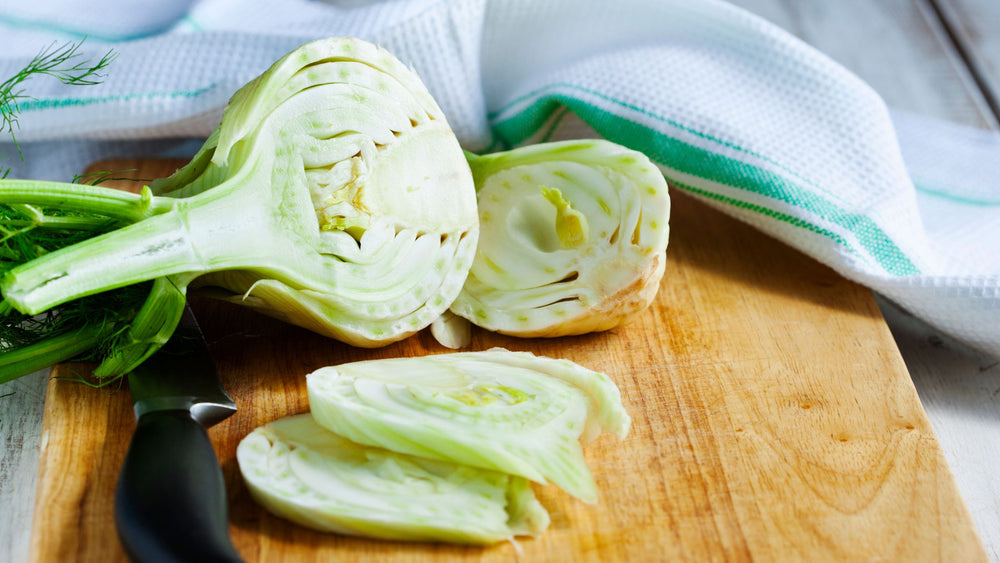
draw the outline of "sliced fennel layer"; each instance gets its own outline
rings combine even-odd
[[[480,223],[479,243],[470,274],[450,311],[487,330],[523,337],[550,337],[606,330],[622,324],[647,307],[654,298],[664,271],[670,204],[665,178],[645,155],[605,140],[583,140],[531,145],[500,153],[468,156],[476,184]]]
[[[459,349],[464,348],[471,343],[471,324],[465,319],[456,315],[450,311],[445,311],[442,315],[433,321],[430,326],[431,334],[437,342],[446,347],[452,349]]]
[[[248,489],[257,502],[273,513],[297,523],[320,531],[393,540],[444,541],[455,543],[488,544],[512,538],[517,535],[539,535],[549,524],[548,514],[535,498],[528,481],[520,477],[450,463],[419,458],[353,443],[319,426],[308,413],[276,420],[253,431],[237,447],[237,460]]]
[[[541,483],[552,482],[577,498],[593,504],[597,498],[596,485],[583,456],[581,442],[588,443],[604,431],[625,437],[631,421],[624,409],[619,390],[607,376],[567,361],[498,349],[482,352],[454,353],[431,356],[364,361],[320,369],[306,376],[312,416],[324,427],[355,442],[426,458],[441,460],[517,475]]]

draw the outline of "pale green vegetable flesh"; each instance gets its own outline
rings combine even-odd
[[[604,140],[583,140],[533,145],[493,154],[468,156],[476,184],[481,232],[475,259],[463,289],[450,311],[487,330],[525,337],[550,337],[606,330],[618,326],[647,308],[655,296],[664,271],[670,207],[667,184],[661,172],[643,154]]]
[[[432,335],[436,341],[447,348],[456,349],[460,349],[468,346],[471,342],[471,325],[464,319],[454,314],[449,311],[445,311],[441,316],[434,320],[430,326]]]
[[[249,490],[256,501],[273,513],[297,523],[320,531],[385,539],[481,544],[495,543],[519,535],[539,535],[549,524],[548,514],[535,498],[528,481],[519,477],[406,455],[354,443],[320,427],[308,413],[279,419],[253,431],[237,447],[237,460]]]
[[[233,96],[218,128],[190,164],[142,195],[103,195],[114,190],[90,189],[138,220],[134,224],[47,255],[8,271],[0,284],[5,301],[23,313],[34,314],[83,296],[166,276],[182,291],[190,285],[216,287],[216,295],[358,346],[381,346],[404,338],[427,326],[445,310],[460,290],[472,262],[478,235],[475,192],[468,164],[441,111],[415,73],[385,51],[358,39],[334,38],[309,43],[288,54]],[[53,187],[53,198],[79,191]],[[95,204],[81,198],[66,205],[81,207]]]
[[[306,376],[311,412],[320,425],[354,442],[426,458],[447,461],[516,475],[541,483],[553,483],[579,499],[591,503],[597,500],[596,485],[584,459],[581,446],[606,431],[624,438],[631,424],[616,386],[608,377],[571,362],[496,349],[489,351],[367,361],[320,369]]]

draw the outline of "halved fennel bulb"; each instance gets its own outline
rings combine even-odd
[[[669,229],[670,202],[665,177],[645,155],[605,140],[582,140],[532,145],[494,154],[468,155],[476,185],[480,224],[479,244],[468,279],[450,311],[490,331],[525,337],[552,337],[606,330],[622,324],[647,307],[654,298],[664,271]]]
[[[607,376],[571,362],[500,349],[486,351],[365,361],[323,368],[306,376],[311,413],[323,427],[352,441],[420,457],[458,463],[516,475],[541,483],[552,482],[580,500],[591,503],[597,500],[596,485],[583,456],[581,442],[588,443],[604,431],[625,437],[631,421],[624,409],[618,388]]]
[[[323,268],[330,287],[319,288],[254,272],[220,272],[203,278],[197,283],[220,286],[233,293],[229,299],[358,346],[381,346],[404,338],[427,326],[454,300],[469,270],[478,235],[474,188],[461,149],[442,112],[417,75],[388,52],[355,38],[336,38],[310,43],[291,53],[235,95],[219,128],[214,149],[209,145],[177,177],[152,186],[157,191],[189,190],[216,183],[218,177],[227,175],[234,157],[238,158],[260,122],[278,144],[269,176],[276,189],[300,197],[307,192],[320,229],[307,233],[317,252],[324,256]]]
[[[416,74],[385,50],[355,38],[330,38],[309,43],[291,52],[232,96],[219,126],[189,164],[141,195],[131,196],[140,220],[116,231],[52,253],[9,272],[2,280],[4,298],[21,311],[31,315],[88,294],[166,276],[179,288],[212,286],[216,295],[358,346],[379,346],[405,338],[431,323],[448,307],[461,288],[472,261],[478,234],[475,194],[468,163],[443,114]]]
[[[253,498],[272,513],[307,527],[322,531],[384,539],[486,544],[509,539],[517,535],[539,535],[549,524],[548,514],[537,501],[528,481],[523,478],[451,463],[410,456],[354,443],[324,429],[308,413],[279,419],[254,430],[238,446],[237,459],[242,475]]]

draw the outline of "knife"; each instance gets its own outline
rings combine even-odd
[[[128,379],[137,423],[119,478],[115,495],[115,521],[121,543],[130,559],[137,562],[242,561],[229,538],[225,486],[220,464],[205,430],[235,413],[236,405],[222,388],[203,336],[191,310],[186,307],[181,321],[167,344],[129,374]]]

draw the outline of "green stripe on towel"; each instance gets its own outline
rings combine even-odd
[[[871,256],[884,271],[895,276],[917,275],[920,271],[897,245],[870,217],[845,210],[802,184],[795,173],[765,157],[623,102],[593,91],[562,83],[558,89],[572,88],[632,111],[636,111],[730,149],[741,151],[774,166],[788,175],[739,161],[676,139],[652,127],[632,121],[614,113],[590,104],[584,100],[561,92],[537,93],[533,102],[524,97],[507,105],[505,110],[492,114],[494,133],[509,145],[516,145],[535,133],[559,107],[566,106],[605,138],[645,153],[655,162],[690,175],[773,199],[820,217],[853,234],[861,248],[853,248],[849,241],[834,232],[787,212],[723,196],[702,188],[671,179],[679,187],[745,209],[763,214],[769,217],[829,238],[852,253]],[[519,103],[528,103],[523,109],[507,116],[509,109]]]

